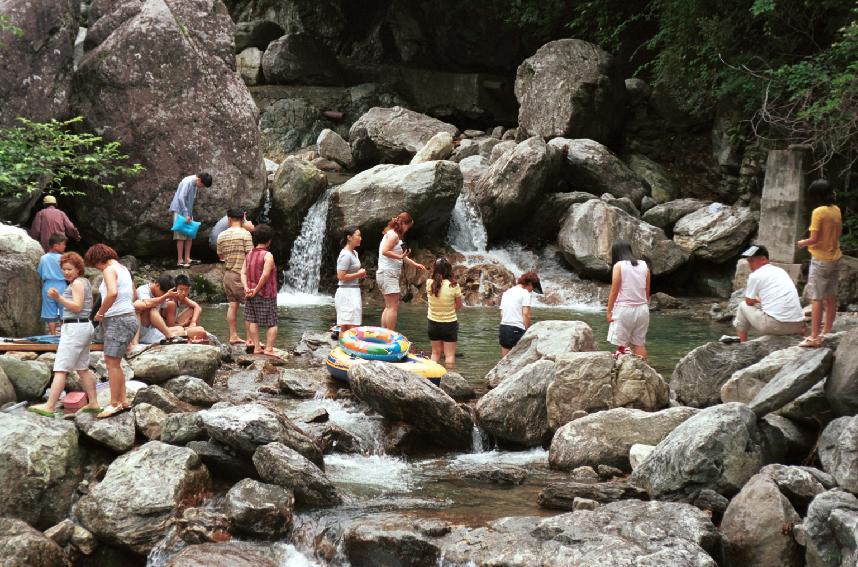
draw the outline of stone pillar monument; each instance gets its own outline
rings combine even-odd
[[[790,148],[786,150],[773,150],[768,153],[766,172],[761,203],[761,215],[757,241],[768,248],[771,260],[778,263],[791,264],[799,263],[806,258],[806,252],[797,248],[795,242],[805,236],[809,220],[806,204],[806,170],[812,157],[807,150]]]

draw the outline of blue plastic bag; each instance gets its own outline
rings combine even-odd
[[[178,216],[171,230],[174,232],[178,232],[192,239],[196,237],[198,231],[202,223],[198,221],[193,221],[187,222],[184,217]]]

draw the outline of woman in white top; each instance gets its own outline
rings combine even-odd
[[[360,246],[362,238],[358,226],[347,226],[344,230],[342,243],[343,247],[339,254],[336,265],[338,286],[335,296],[335,304],[337,315],[337,322],[341,333],[362,324],[362,300],[359,280],[366,278],[366,270],[362,267],[357,253],[355,249]]]
[[[531,296],[532,292],[542,293],[541,283],[538,276],[535,272],[526,272],[518,278],[517,285],[503,293],[500,304],[502,316],[499,328],[499,341],[501,348],[501,354],[504,358],[512,348],[517,344],[531,324]]]
[[[607,307],[607,319],[609,323],[608,341],[618,347],[617,353],[626,354],[631,347],[631,352],[646,360],[647,352],[645,345],[649,322],[650,272],[645,261],[635,258],[628,241],[620,240],[612,245],[612,284]]]
[[[121,367],[121,360],[140,327],[133,303],[135,291],[130,273],[127,268],[118,262],[118,255],[112,248],[104,244],[96,244],[89,248],[85,256],[86,263],[102,271],[103,280],[99,288],[101,299],[101,305],[92,320],[102,324],[104,331],[104,358],[107,369],[111,397],[109,405],[96,417],[101,418],[110,417],[130,408],[126,395],[124,374]]]
[[[426,270],[425,266],[409,258],[410,250],[403,250],[403,244],[402,239],[415,222],[409,213],[403,211],[389,222],[383,233],[383,237],[379,247],[378,269],[376,275],[377,284],[384,297],[385,305],[381,318],[381,326],[392,330],[396,328],[400,295],[399,279],[404,262],[422,271]]]

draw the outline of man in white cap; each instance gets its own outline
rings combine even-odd
[[[763,245],[753,245],[741,254],[747,259],[751,272],[746,286],[744,299],[738,306],[734,323],[740,342],[746,342],[749,331],[754,331],[762,335],[803,335],[805,331],[804,315],[797,290],[792,280],[786,271],[769,263],[769,253]]]
[[[51,236],[58,233],[76,241],[80,241],[81,237],[77,229],[65,213],[56,207],[57,201],[54,196],[48,195],[43,198],[43,204],[45,208],[36,213],[33,222],[29,231],[29,235],[34,239],[40,242],[45,252],[50,251],[50,246],[48,242]]]

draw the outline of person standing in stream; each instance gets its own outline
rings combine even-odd
[[[403,237],[413,227],[414,221],[409,212],[401,212],[389,222],[383,233],[384,235],[379,246],[378,268],[376,274],[376,282],[384,298],[385,306],[381,318],[381,326],[391,330],[395,330],[397,323],[400,298],[400,287],[399,283],[403,262],[422,271],[426,270],[425,266],[409,258],[410,250],[403,247]]]
[[[241,279],[246,298],[245,319],[248,324],[248,342],[253,344],[253,353],[274,356],[274,347],[278,330],[277,295],[277,282],[276,267],[273,255],[268,251],[273,238],[273,230],[266,224],[256,227],[252,235],[254,247],[246,256],[241,273]],[[268,327],[266,334],[266,342],[264,346],[259,341],[259,326]]]
[[[344,229],[342,243],[343,247],[339,254],[336,265],[338,285],[335,297],[335,304],[337,316],[337,323],[341,333],[362,324],[362,302],[360,284],[360,280],[366,276],[366,270],[361,265],[356,249],[361,243],[361,232],[357,226],[349,226]]]
[[[189,223],[193,220],[193,211],[197,189],[203,187],[209,188],[212,184],[212,176],[205,171],[197,174],[185,177],[179,184],[170,205],[170,210],[173,214],[173,223],[182,218]],[[179,232],[173,232],[173,238],[176,242],[177,250],[177,267],[188,267],[192,264],[191,256],[192,238]]]

